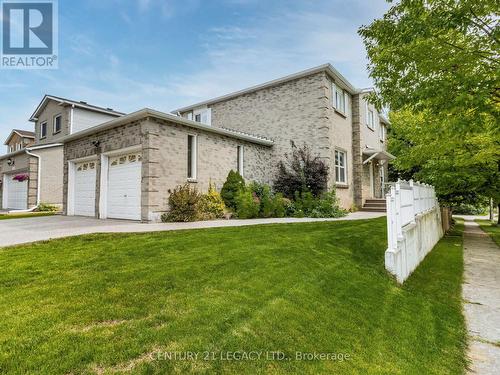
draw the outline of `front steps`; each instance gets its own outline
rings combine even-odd
[[[361,210],[361,211],[380,212],[386,212],[386,200],[384,199],[367,199]]]

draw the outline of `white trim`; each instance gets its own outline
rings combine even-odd
[[[109,164],[109,158],[120,155],[127,154],[133,152],[142,151],[142,147],[143,146],[139,145],[132,146],[116,150],[109,151],[101,154],[100,177],[99,200],[99,219],[107,219],[108,207],[107,209],[108,186]]]
[[[370,186],[370,197],[373,198],[375,197],[374,178],[374,169],[373,162],[370,162],[369,167]]]
[[[48,122],[46,121],[40,123],[40,139],[45,139],[47,136],[47,126]],[[45,125],[45,136],[42,135],[42,126]]]
[[[74,111],[75,105],[73,104],[70,109],[70,113],[69,130],[69,134],[72,134],[73,130],[74,115]]]
[[[99,201],[99,219],[107,219],[107,200],[108,186],[109,164],[109,155],[105,154],[101,154],[100,177]]]
[[[237,166],[238,172],[243,178],[244,176],[244,147],[245,146],[241,145],[236,146],[238,147],[238,164]]]
[[[82,162],[92,161],[96,161],[96,169],[97,167],[97,163],[98,159],[97,155],[93,155],[74,159],[68,161],[68,170],[67,205],[67,216],[74,216],[75,202],[75,188],[74,184],[76,171],[76,165]],[[97,181],[97,174],[94,182],[94,186],[96,185]]]
[[[62,114],[60,113],[53,116],[52,125],[53,123],[53,130],[52,135],[60,133],[62,130]],[[56,119],[59,118],[60,118],[60,130],[58,131],[57,132],[55,128],[56,126]]]
[[[33,151],[31,150],[36,150],[48,148],[64,146],[63,145],[62,143],[53,143],[55,144],[51,144],[36,146],[26,148],[26,150]]]
[[[347,185],[348,183],[348,178],[347,167],[348,169],[347,160],[347,151],[340,149],[335,149],[334,152],[334,157],[335,179],[335,183],[338,184],[343,185]],[[340,158],[340,154],[344,155],[343,156],[343,166],[337,165],[337,161],[336,154],[339,153],[339,160]],[[339,170],[343,169],[344,173],[344,181],[340,181],[340,177],[337,173],[337,167]]]
[[[7,185],[6,180],[6,176],[8,176],[8,174],[3,174],[2,181],[2,209],[7,209],[8,201]]]
[[[65,213],[69,216],[74,216],[74,186],[76,166],[76,161],[68,161],[68,174],[67,197],[67,213]]]

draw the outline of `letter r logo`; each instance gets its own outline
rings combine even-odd
[[[3,22],[2,51],[4,55],[51,55],[53,51],[54,37],[53,4],[49,2],[28,2],[4,1],[2,4],[2,20]]]

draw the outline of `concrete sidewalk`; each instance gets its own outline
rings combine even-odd
[[[485,375],[490,374],[499,374],[500,368],[500,249],[486,233],[473,221],[473,217],[467,217],[465,222],[464,245],[465,279],[463,287],[463,296],[465,303],[465,314],[469,335],[469,358],[471,362],[469,373]]]
[[[188,223],[169,223],[145,224],[136,222],[117,220],[101,220],[84,217],[60,216],[37,217],[20,219],[0,220],[0,247],[15,245],[32,242],[92,233],[114,233],[163,231],[242,226],[269,224],[278,224],[325,221],[353,220],[370,219],[385,216],[385,213],[360,211],[348,214],[346,217],[334,219],[288,218],[253,219],[245,220],[226,220],[204,221]]]

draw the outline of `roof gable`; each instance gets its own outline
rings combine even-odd
[[[87,103],[83,101],[76,101],[69,99],[64,98],[51,95],[45,95],[31,116],[29,121],[37,121],[38,117],[45,107],[49,101],[53,101],[62,105],[69,105],[85,109],[92,111],[106,114],[118,117],[125,115],[125,113],[119,112],[114,110],[110,108],[106,108],[93,105]]]
[[[27,138],[34,139],[35,137],[35,133],[30,131],[23,130],[17,129],[13,129],[10,134],[7,138],[4,144],[7,145],[8,145],[12,138],[15,134],[19,135],[22,138]]]
[[[198,107],[205,106],[231,99],[247,94],[275,86],[298,79],[319,73],[324,72],[333,79],[351,94],[356,94],[360,91],[354,87],[347,79],[330,64],[329,63],[305,70],[273,80],[241,90],[191,105],[174,110],[172,113],[175,113],[188,111]]]

